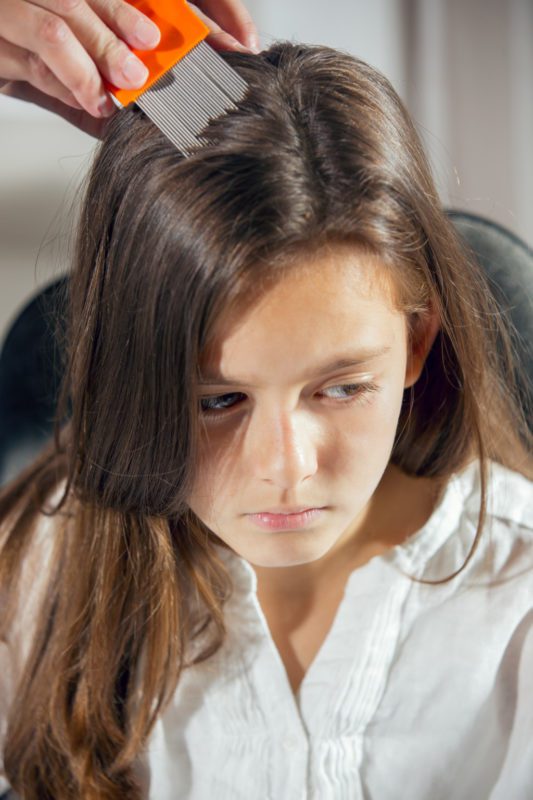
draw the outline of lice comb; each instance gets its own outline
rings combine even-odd
[[[248,85],[205,40],[211,31],[188,6],[184,0],[127,0],[156,24],[161,32],[161,39],[157,47],[151,51],[131,50],[149,70],[149,77],[141,89],[120,89],[106,82],[106,88],[121,108],[134,101],[143,111],[186,157],[188,150],[209,142],[199,135],[208,122],[235,108],[248,89]]]

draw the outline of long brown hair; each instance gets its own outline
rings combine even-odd
[[[480,269],[467,254],[441,207],[419,139],[399,98],[384,77],[351,55],[326,47],[277,42],[260,55],[225,53],[224,57],[249,82],[250,92],[238,108],[205,128],[207,143],[185,159],[135,106],[113,117],[93,163],[78,224],[74,262],[69,277],[65,375],[57,415],[54,443],[0,493],[3,554],[0,562],[1,640],[14,647],[23,607],[24,565],[38,564],[32,576],[41,575],[36,618],[23,632],[32,642],[11,708],[4,752],[7,780],[26,800],[141,797],[133,766],[157,718],[174,692],[182,670],[209,657],[221,646],[226,632],[223,611],[232,583],[213,545],[217,538],[188,510],[187,499],[194,474],[198,427],[195,388],[199,360],[219,320],[290,270],[291,258],[330,242],[349,242],[377,253],[393,277],[412,332],[431,306],[438,310],[442,324],[418,383],[406,390],[391,460],[408,474],[445,479],[475,457],[481,464],[482,498],[474,550],[485,521],[488,458],[531,476],[531,437],[516,389],[516,364],[512,340]],[[60,500],[53,509],[49,497],[59,490]]]

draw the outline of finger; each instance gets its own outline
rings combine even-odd
[[[93,0],[39,0],[35,4],[43,8],[63,6],[62,17],[75,37],[95,63],[99,73],[114,85],[123,88],[140,88],[148,79],[148,70],[123,41],[106,24],[114,25],[119,33],[129,28],[134,30],[139,22],[146,18],[132,6],[122,0],[106,0],[101,7]],[[152,39],[152,45],[161,38],[157,26],[149,23],[156,33],[156,40]],[[135,47],[139,45],[140,33],[134,39]],[[93,3],[96,7],[96,11],[92,8]]]
[[[41,59],[87,111],[96,116],[100,116],[99,104],[105,100],[110,101],[97,68],[93,60],[72,32],[66,21],[35,5],[19,0],[2,0],[2,33],[6,40],[24,49],[37,54]]]
[[[159,43],[161,34],[157,25],[144,14],[129,3],[122,0],[88,0],[88,3],[109,29],[115,33],[118,37],[137,49],[151,49]]]
[[[78,0],[77,13],[68,15],[66,19],[73,33],[96,64],[101,75],[117,87],[126,88],[140,88],[147,80],[149,73],[147,68],[121,39],[107,26],[106,21],[113,22],[107,8],[103,20],[88,2]],[[106,0],[108,6],[112,7],[116,4],[111,0]]]
[[[254,50],[259,50],[259,35],[255,24],[248,10],[240,0],[197,0],[197,4],[201,10],[211,17],[220,27],[246,46]]]
[[[12,81],[0,87],[0,94],[36,104],[58,115],[81,130],[89,135],[101,139],[109,119],[97,119],[83,110],[70,107],[56,98],[51,97],[26,82],[18,82]]]
[[[245,47],[230,34],[220,28],[220,26],[204,14],[196,5],[189,3],[190,7],[194,12],[207,26],[210,30],[210,34],[206,37],[206,41],[217,49],[225,49],[249,52],[251,51]]]
[[[161,36],[160,31],[156,24],[130,3],[123,0],[30,0],[33,4],[48,10],[69,21],[85,14],[87,5],[93,9],[99,19],[121,39],[137,49],[151,49],[159,43]]]
[[[46,94],[50,95],[71,106],[80,109],[80,105],[72,94],[55,76],[42,60],[35,54],[23,49],[0,38],[0,73],[3,77],[2,84],[13,81],[29,81],[32,85]]]

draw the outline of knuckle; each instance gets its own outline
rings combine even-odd
[[[98,60],[100,64],[104,65],[108,70],[112,71],[116,69],[121,70],[126,59],[132,52],[125,44],[110,36],[103,38],[98,47]]]
[[[128,18],[132,20],[137,18],[137,15],[131,4],[130,0],[108,0],[108,7],[110,12],[117,21],[124,21]],[[146,3],[136,5],[146,6]]]
[[[129,50],[125,46],[121,46],[114,36],[104,36],[99,44],[99,57],[107,62],[112,61],[120,60],[124,57],[122,52]]]
[[[116,52],[121,50],[123,46],[126,50],[126,45],[122,44],[112,32],[107,29],[100,29],[96,27],[86,33],[86,47],[91,54],[94,60],[98,62],[103,61],[107,63],[111,60],[116,59]]]
[[[84,4],[85,0],[55,0],[53,9],[54,13],[61,15],[68,14],[77,9]]]
[[[41,39],[50,44],[60,44],[65,41],[68,34],[68,27],[65,21],[54,14],[44,13],[40,21],[38,34]]]
[[[34,80],[41,82],[45,81],[50,78],[51,72],[45,63],[39,55],[30,51],[27,55],[27,61],[30,73]]]
[[[84,96],[86,97],[96,93],[99,89],[99,79],[96,75],[79,74],[70,81],[68,85],[69,90],[76,96]]]
[[[132,3],[131,0],[118,0],[118,3],[113,0],[105,0],[106,14],[106,20],[113,20],[113,29],[117,30],[124,26],[125,22],[127,27],[128,20],[136,18],[137,14],[134,7],[136,5],[145,6],[147,3]],[[96,4],[92,7],[96,9]]]

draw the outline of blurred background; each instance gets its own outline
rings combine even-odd
[[[263,48],[279,38],[333,46],[349,52],[372,64],[386,75],[405,102],[424,141],[444,205],[481,214],[505,226],[533,246],[533,0],[328,0],[244,0],[256,21]],[[68,268],[70,231],[75,223],[77,197],[97,142],[56,116],[30,104],[0,96],[0,337],[23,304],[41,287]]]

